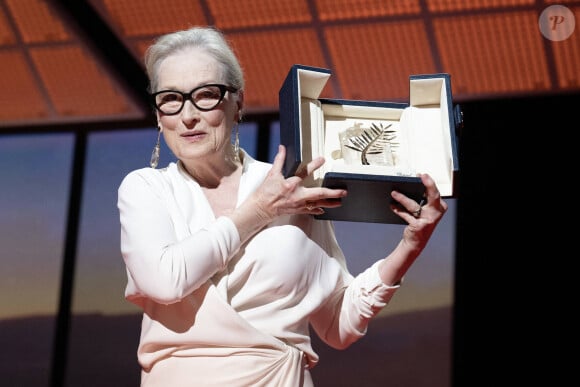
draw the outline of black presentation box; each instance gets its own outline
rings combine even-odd
[[[325,208],[326,213],[316,218],[345,221],[405,224],[390,208],[391,199],[390,192],[395,189],[420,202],[423,197],[425,188],[416,173],[429,173],[434,179],[443,197],[457,197],[456,182],[459,170],[456,134],[462,123],[460,106],[453,106],[449,73],[410,75],[410,103],[318,98],[331,74],[330,70],[297,64],[292,66],[279,92],[280,124],[281,142],[287,149],[284,171],[286,177],[293,175],[315,157],[322,156],[327,160],[324,165],[305,181],[305,185],[348,189],[348,196],[342,199],[342,205],[337,208]]]

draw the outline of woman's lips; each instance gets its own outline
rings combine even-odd
[[[182,135],[180,136],[188,141],[196,141],[204,137],[207,134],[204,132],[188,132],[181,134]]]

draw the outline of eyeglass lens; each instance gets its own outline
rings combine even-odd
[[[181,111],[186,100],[189,99],[193,102],[194,106],[200,110],[205,111],[212,110],[220,103],[224,96],[227,89],[225,86],[217,85],[206,85],[195,89],[188,93],[183,93],[176,91],[163,91],[155,94],[155,104],[160,111],[165,114],[176,114]]]

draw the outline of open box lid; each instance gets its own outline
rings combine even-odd
[[[296,174],[303,161],[302,153],[301,120],[301,101],[302,97],[313,99],[318,99],[331,74],[330,70],[321,68],[295,64],[291,68],[279,92],[280,137],[281,143],[286,146],[286,158],[284,166],[284,174],[288,177]]]
[[[365,165],[355,166],[337,164],[328,153],[323,155],[327,161],[319,171],[324,176],[308,184],[336,188],[345,188],[350,192],[338,209],[325,209],[326,213],[318,218],[327,219],[389,223],[405,223],[389,209],[390,191],[397,189],[418,202],[422,200],[424,187],[415,173],[427,172],[434,178],[443,197],[457,197],[456,182],[459,169],[456,139],[456,132],[462,125],[461,111],[452,105],[450,79],[449,74],[427,74],[410,76],[410,103],[402,103],[356,100],[325,99],[319,97],[330,76],[330,70],[311,66],[293,65],[290,70],[280,90],[280,132],[281,142],[287,149],[284,171],[286,176],[294,175],[317,154],[317,149],[311,150],[310,126],[319,127],[331,137],[313,136],[313,144],[322,141],[322,148],[330,148],[333,154],[340,153],[330,139],[335,139],[332,126],[337,122],[346,121],[355,116],[379,114],[381,118],[388,116],[400,127],[401,133],[412,139],[413,149],[408,155],[416,171],[411,175],[385,173],[383,169]],[[314,107],[309,109],[305,108],[309,103]],[[433,159],[431,153],[438,155]]]

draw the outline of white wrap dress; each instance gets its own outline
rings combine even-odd
[[[128,276],[125,297],[144,310],[137,357],[142,369],[141,386],[185,387],[226,386],[231,387],[256,386],[307,387],[313,385],[309,370],[318,362],[318,356],[311,346],[310,333],[311,328],[331,347],[343,349],[365,335],[369,320],[385,306],[398,288],[384,285],[378,275],[377,262],[355,278],[348,272],[344,255],[337,243],[331,222],[305,215],[284,217],[271,224],[242,245],[236,227],[227,216],[216,218],[200,187],[177,161],[162,169],[143,168],[129,173],[119,186],[118,195],[121,229],[121,250]],[[264,179],[271,166],[244,154],[242,176],[236,203],[241,204]]]

